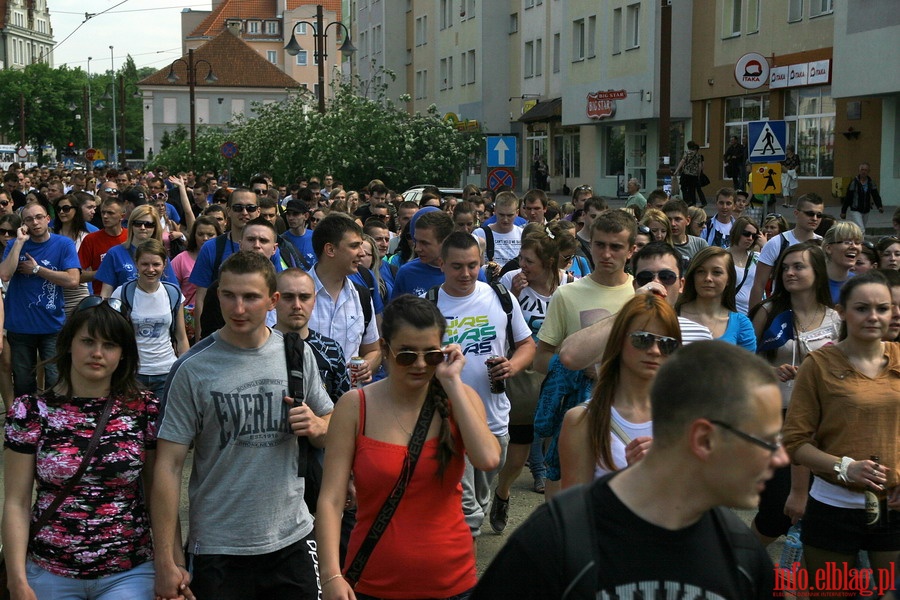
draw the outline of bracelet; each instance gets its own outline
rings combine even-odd
[[[321,586],[323,587],[334,580],[338,578],[342,578],[344,576],[340,573],[338,573],[324,580],[320,580]]]
[[[848,473],[848,469],[850,464],[855,460],[851,458],[845,456],[841,458],[840,465],[840,471],[838,475],[838,479],[846,483],[851,483]]]

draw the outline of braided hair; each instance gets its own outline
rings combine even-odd
[[[392,338],[398,329],[405,325],[420,330],[437,329],[442,337],[446,327],[446,320],[435,304],[426,299],[407,294],[403,294],[387,305],[383,313],[382,328],[382,335],[386,343],[390,344]],[[441,420],[438,438],[438,477],[442,476],[445,469],[457,452],[452,435],[450,424],[451,409],[449,399],[443,387],[437,378],[433,377],[429,385],[425,401],[434,403]]]

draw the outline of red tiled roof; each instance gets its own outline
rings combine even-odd
[[[205,43],[194,51],[195,66],[200,60],[208,61],[219,80],[213,84],[203,81],[208,71],[205,62],[197,67],[197,87],[251,87],[274,88],[296,88],[298,83],[255,51],[245,42],[227,30],[223,30],[213,39]],[[174,83],[168,82],[169,65],[163,68],[138,83],[144,85],[187,86],[187,54],[181,62],[175,63],[174,70],[179,79]]]
[[[189,34],[187,38],[208,37],[215,36],[225,28],[225,19],[272,19],[279,15],[281,0],[222,0],[220,4]],[[319,2],[311,2],[307,0],[287,0],[287,10],[292,10],[300,6],[308,5],[313,6],[320,2],[326,11],[334,11],[340,21],[341,9],[341,0],[319,0]]]

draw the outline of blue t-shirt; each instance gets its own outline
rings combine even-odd
[[[175,206],[167,202],[165,206],[166,207],[167,219],[176,223],[180,224],[181,220],[180,214]]]
[[[285,231],[283,235],[293,244],[304,257],[311,268],[313,266],[317,263],[317,258],[313,250],[312,241],[312,230],[307,229],[302,236],[293,235],[290,230]]]
[[[843,286],[849,279],[849,277],[853,277],[857,274],[851,271],[848,275],[848,280],[842,281],[835,281],[829,278],[828,282],[829,284],[829,288],[833,303],[838,305],[840,296],[840,291]]]
[[[114,289],[138,277],[138,274],[132,253],[120,244],[111,248],[104,257],[95,275],[95,281],[111,285]],[[171,266],[171,262],[167,260],[161,281],[166,281],[180,287],[179,281]]]
[[[10,280],[4,304],[6,319],[5,324],[8,331],[23,334],[55,334],[61,329],[65,320],[63,290],[60,286],[51,283],[39,274],[34,275],[15,272]],[[51,233],[49,239],[43,242],[26,241],[20,251],[20,261],[27,260],[26,252],[45,270],[64,271],[70,269],[81,269],[74,243],[69,237]],[[3,254],[4,260],[10,251],[15,240],[9,240]]]
[[[91,233],[95,232],[99,230],[99,228],[91,223],[85,223],[85,226],[88,232]]]
[[[218,273],[213,273],[213,268],[216,255],[216,247],[218,237],[211,239],[204,243],[200,250],[189,280],[193,284],[198,287],[209,288],[218,278]],[[226,237],[221,259],[223,263],[232,254],[240,250],[239,244],[232,241],[228,232],[221,235]],[[280,251],[276,250],[271,260],[277,272],[283,271],[285,267],[282,263]]]
[[[432,287],[443,284],[445,277],[441,269],[424,263],[419,259],[415,258],[400,267],[394,280],[393,291],[391,295],[392,300],[403,294],[411,294],[422,297]],[[479,272],[478,280],[487,283],[487,279],[483,267]]]
[[[374,306],[375,314],[380,314],[383,312],[385,304],[377,288],[377,282],[372,271],[367,269],[371,279],[375,284],[376,287],[374,295],[370,292]],[[359,272],[349,275],[350,280],[361,285],[367,289],[369,289],[367,284]],[[365,267],[360,267],[358,268],[362,269]]]
[[[728,324],[724,333],[719,340],[734,344],[755,353],[757,345],[757,338],[750,319],[744,314],[736,312],[730,312]]]

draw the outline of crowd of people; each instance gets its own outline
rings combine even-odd
[[[360,190],[347,190],[331,173],[278,186],[264,172],[235,187],[210,172],[7,173],[0,195],[3,292],[0,393],[6,406],[3,548],[11,598],[316,598],[337,599],[562,597],[567,589],[621,594],[644,581],[647,593],[674,587],[724,597],[770,597],[774,575],[762,544],[770,544],[802,518],[807,565],[822,568],[868,550],[873,567],[888,568],[900,552],[900,518],[868,525],[866,491],[881,493],[886,511],[900,510],[897,469],[900,462],[900,239],[888,236],[872,246],[854,220],[824,224],[824,201],[813,193],[799,196],[792,214],[754,219],[740,190],[718,189],[710,216],[695,205],[703,157],[688,155],[679,167],[685,199],[655,189],[644,196],[633,179],[625,208],[612,208],[586,184],[561,205],[537,187],[524,194],[467,186],[458,198],[427,187],[413,203],[375,178]],[[527,465],[535,491],[548,500],[508,541],[479,582],[474,557],[483,527],[502,535],[509,523],[512,484]],[[190,451],[189,528],[182,532],[179,516],[182,477]],[[717,506],[759,508],[750,531]]]

